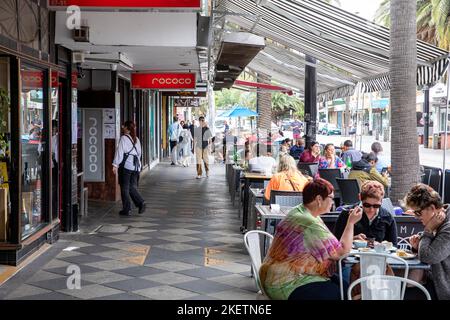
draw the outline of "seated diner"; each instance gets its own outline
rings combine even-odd
[[[343,255],[350,252],[352,246],[354,225],[361,219],[362,211],[359,207],[351,211],[344,231],[339,241],[327,227],[319,216],[330,211],[333,204],[334,194],[333,186],[327,181],[319,178],[305,185],[303,192],[303,203],[290,211],[284,220],[278,224],[273,241],[259,272],[262,286],[269,298],[279,300],[340,300],[340,291],[339,278],[335,275],[336,267],[336,262]]]

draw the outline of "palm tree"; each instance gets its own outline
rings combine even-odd
[[[447,50],[450,50],[450,0],[417,0],[417,16],[416,20],[417,24],[417,38]],[[391,0],[384,0],[377,11],[375,21],[376,22],[387,27],[390,27],[390,13],[389,9]]]
[[[391,26],[390,31],[390,72],[392,84],[390,97],[391,101],[391,123],[395,124],[392,128],[391,152],[392,174],[392,187],[390,197],[394,203],[398,203],[405,195],[413,185],[419,182],[419,150],[415,126],[409,125],[416,122],[416,72],[417,68],[416,25],[416,2],[409,0],[392,0],[390,7]]]

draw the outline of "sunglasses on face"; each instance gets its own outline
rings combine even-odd
[[[364,203],[361,205],[365,208],[370,208],[379,209],[381,206],[381,204],[374,204]]]

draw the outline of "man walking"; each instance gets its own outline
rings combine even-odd
[[[174,117],[174,121],[169,127],[168,134],[170,142],[171,158],[172,162],[171,165],[176,165],[178,162],[178,149],[177,147],[179,138],[181,135],[182,129],[177,116]]]
[[[210,176],[209,175],[209,147],[210,141],[212,137],[212,134],[206,123],[205,119],[203,116],[199,117],[200,126],[194,129],[195,130],[194,141],[196,158],[197,174],[197,179],[202,179],[202,162],[204,162],[205,167],[206,177]]]

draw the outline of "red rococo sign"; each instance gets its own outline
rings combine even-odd
[[[200,0],[48,0],[48,6],[50,7],[59,8],[74,5],[81,7],[102,8],[171,8],[186,8],[199,9],[201,6]]]
[[[133,89],[192,89],[196,87],[196,78],[195,73],[163,73],[165,74],[157,73],[133,73],[131,79],[131,85]]]

